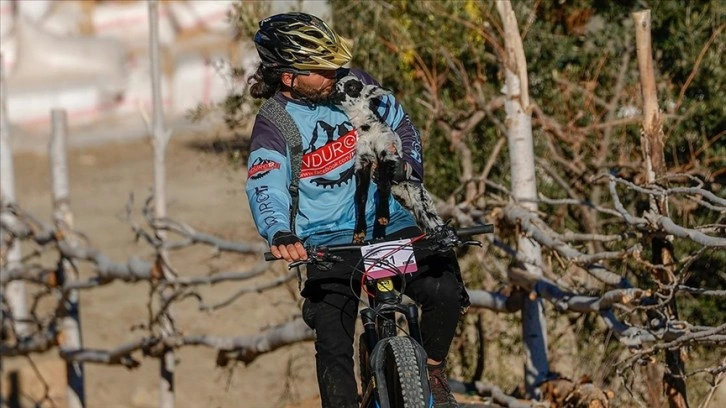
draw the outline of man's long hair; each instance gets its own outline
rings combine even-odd
[[[256,99],[269,99],[280,89],[282,85],[280,77],[280,72],[276,69],[265,67],[261,63],[255,72],[248,80],[248,84],[250,84],[250,95]]]

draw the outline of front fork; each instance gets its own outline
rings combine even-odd
[[[396,336],[398,331],[395,319],[395,312],[401,313],[405,316],[408,326],[408,335],[413,338],[420,344],[422,344],[420,328],[418,321],[418,307],[414,304],[402,305],[391,278],[383,278],[366,282],[369,295],[370,307],[362,309],[360,313],[364,332],[363,340],[366,344],[369,353],[366,357],[368,366],[365,371],[370,377],[367,382],[367,387],[363,391],[361,407],[378,407],[374,400],[375,379],[370,369],[370,362],[371,354],[379,339]]]
[[[393,281],[390,277],[374,280],[372,284],[366,283],[373,290],[374,296],[369,296],[370,307],[362,309],[360,313],[368,349],[373,350],[379,338],[393,337],[397,335],[397,328],[395,318],[395,312],[400,312],[405,316],[407,323],[408,335],[413,338],[420,344],[422,344],[422,338],[418,318],[418,307],[414,304],[400,305],[398,294],[394,287]],[[378,326],[375,324],[378,319]]]

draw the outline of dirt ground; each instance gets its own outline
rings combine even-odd
[[[72,146],[69,156],[71,203],[76,228],[87,236],[89,245],[98,249],[116,262],[125,262],[131,255],[148,259],[152,251],[146,243],[135,241],[130,226],[122,217],[131,193],[134,197],[134,221],[144,223],[139,211],[153,184],[151,145],[144,139],[137,138],[123,142],[83,143],[82,147]],[[176,395],[178,407],[263,407],[302,406],[298,401],[314,400],[317,395],[312,344],[304,342],[262,356],[248,366],[238,364],[232,369],[215,368],[215,351],[202,347],[185,347],[177,352]],[[183,221],[198,230],[239,242],[260,242],[251,220],[243,187],[246,170],[231,167],[224,157],[207,148],[216,140],[215,132],[175,130],[167,154],[167,191],[168,215],[175,220]],[[295,284],[266,292],[247,294],[225,308],[213,313],[200,312],[196,300],[184,301],[173,309],[178,327],[186,333],[225,336],[243,336],[256,334],[266,327],[287,321],[298,311]],[[85,347],[108,349],[140,337],[144,332],[130,329],[146,321],[149,286],[145,283],[115,283],[81,293],[81,314]],[[143,364],[135,370],[94,364],[86,364],[87,407],[130,408],[158,407],[158,361],[136,354]],[[7,392],[9,377],[18,374],[23,392],[28,393],[20,399],[26,407],[43,392],[42,382],[47,382],[55,406],[64,407],[64,368],[55,351],[28,359],[4,358],[3,393]],[[47,222],[51,215],[49,163],[42,146],[39,153],[26,151],[14,154],[17,202],[28,212]],[[216,256],[208,246],[170,253],[171,261],[182,276],[205,275],[215,271],[243,271],[262,259],[258,256],[232,255]],[[243,287],[271,280],[284,271],[284,265],[274,265],[261,277],[248,281],[224,283],[199,289],[206,303],[216,303]],[[82,277],[92,276],[92,269],[86,264],[81,271]],[[28,293],[35,293],[39,288],[28,286]],[[48,401],[42,407],[54,406]]]

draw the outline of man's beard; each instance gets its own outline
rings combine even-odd
[[[332,87],[328,89],[322,90],[317,89],[301,84],[297,84],[292,88],[292,93],[295,97],[300,98],[313,103],[327,103],[329,99],[332,92]]]

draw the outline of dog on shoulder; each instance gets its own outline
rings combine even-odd
[[[444,224],[437,212],[432,198],[421,183],[410,181],[394,182],[394,175],[401,160],[402,143],[399,137],[377,114],[371,104],[374,99],[384,97],[392,92],[379,86],[362,83],[357,77],[350,75],[338,80],[330,101],[341,107],[358,133],[358,138],[355,155],[355,168],[356,188],[355,192],[356,220],[353,242],[360,243],[365,240],[367,225],[365,214],[365,206],[373,170],[380,197],[376,206],[376,223],[382,226],[388,225],[390,215],[388,204],[391,193],[402,206],[411,211],[418,224],[424,231],[429,232]]]

